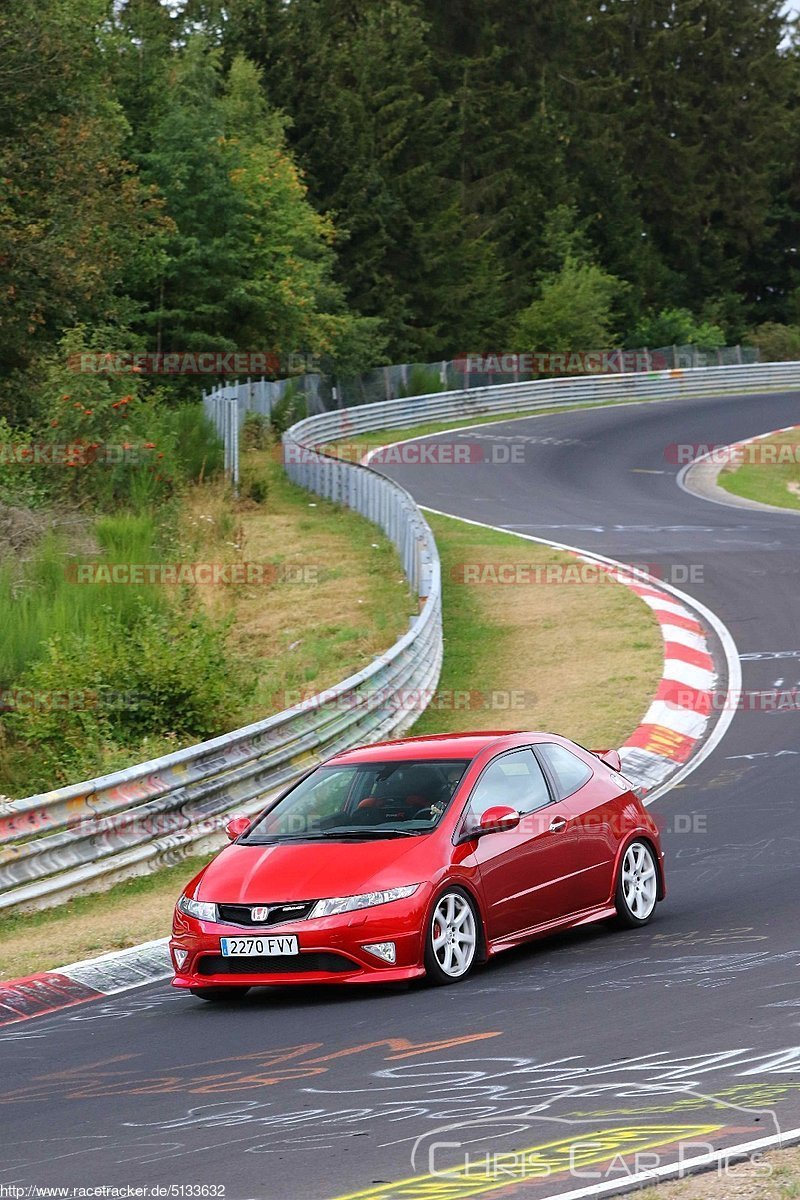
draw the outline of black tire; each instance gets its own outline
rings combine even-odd
[[[215,1002],[234,1001],[244,996],[250,990],[249,986],[212,986],[197,988],[193,987],[189,989],[191,994],[206,1001]]]
[[[455,885],[450,885],[443,890],[435,900],[427,921],[424,960],[428,982],[434,985],[443,986],[460,982],[470,974],[482,955],[483,936],[480,917],[474,901],[467,891]],[[452,916],[452,920],[447,920],[448,911]]]
[[[655,854],[650,844],[642,839],[636,839],[626,847],[620,862],[615,897],[618,924],[627,928],[637,928],[646,925],[652,919],[658,901],[659,873]]]

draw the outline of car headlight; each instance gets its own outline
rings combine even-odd
[[[217,922],[219,920],[216,903],[198,901],[188,897],[184,894],[179,899],[177,903],[177,908],[186,915],[202,920]]]
[[[396,900],[410,897],[418,888],[420,884],[415,884],[351,896],[318,900],[307,919],[337,915],[390,902]]]

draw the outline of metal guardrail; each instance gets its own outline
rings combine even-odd
[[[317,448],[371,431],[494,413],[526,412],[561,406],[800,389],[800,362],[669,371],[653,374],[552,379],[395,400],[313,416],[295,425],[284,436],[286,470],[296,483],[360,512],[382,528],[398,548],[406,574],[422,605],[407,634],[371,665],[323,694],[281,713],[199,745],[94,780],[4,804],[0,811],[0,910],[42,906],[217,846],[224,839],[219,826],[232,809],[255,813],[271,795],[321,759],[345,747],[398,734],[408,728],[424,708],[438,681],[442,655],[440,566],[431,531],[409,493],[369,468],[320,453]],[[396,706],[398,694],[419,696],[417,707]]]

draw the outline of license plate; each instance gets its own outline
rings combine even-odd
[[[221,955],[226,956],[259,956],[263,957],[287,955],[296,955],[298,951],[298,938],[294,936],[264,936],[260,937],[224,937],[220,939]]]

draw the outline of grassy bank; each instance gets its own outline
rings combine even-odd
[[[718,477],[719,485],[732,494],[762,503],[800,511],[800,456],[797,449],[800,444],[800,427],[768,438],[750,443],[745,453],[759,458],[758,462],[745,461],[739,466],[723,468]]]
[[[660,680],[663,659],[660,632],[652,613],[629,589],[611,582],[575,582],[577,560],[568,554],[504,533],[485,530],[448,517],[430,516],[442,560],[445,652],[439,695],[414,728],[414,733],[437,733],[466,727],[544,729],[564,734],[588,746],[603,748],[618,745],[639,722]],[[519,582],[496,584],[499,569]],[[476,575],[487,582],[462,582]]]
[[[220,479],[188,487],[159,508],[92,519],[79,509],[60,508],[39,516],[39,538],[20,555],[9,544],[0,556],[0,602],[5,618],[0,643],[0,676],[5,710],[0,721],[0,793],[21,796],[90,777],[214,736],[276,712],[362,668],[397,639],[418,603],[409,593],[397,555],[389,540],[365,519],[295,488],[286,478],[273,449],[247,451],[244,470],[257,497],[235,500]],[[79,583],[79,571],[109,564],[241,568],[243,581],[204,583],[196,571],[183,584]]]

